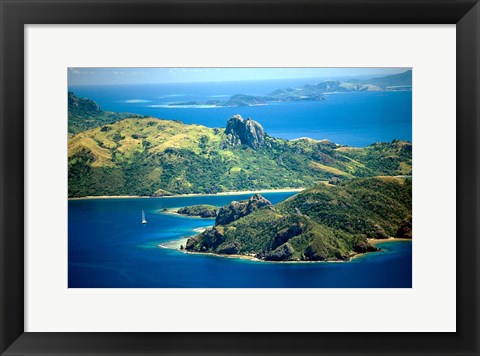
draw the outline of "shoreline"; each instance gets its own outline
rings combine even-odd
[[[92,196],[78,197],[68,198],[68,200],[82,200],[101,199],[123,199],[142,198],[150,198],[150,196],[136,196],[124,195],[120,195],[118,196]]]
[[[367,242],[372,245],[375,246],[376,244],[389,242],[404,241],[412,241],[412,239],[404,238],[392,238],[382,239],[370,238],[372,239],[367,239]]]
[[[102,199],[120,199],[149,198],[166,198],[189,197],[216,196],[243,195],[249,194],[264,193],[280,193],[299,192],[304,190],[307,188],[282,188],[280,189],[270,189],[252,190],[234,191],[220,192],[211,194],[205,193],[179,194],[164,196],[155,197],[151,196],[126,195],[114,196],[90,196],[80,197],[68,198],[68,200],[79,200]]]
[[[220,254],[209,252],[186,251],[185,247],[182,251],[180,245],[186,246],[186,242],[192,235],[175,240],[169,241],[163,244],[158,244],[158,247],[177,251],[186,254],[201,255],[205,255],[223,258],[230,258],[248,260],[256,262],[271,263],[338,263],[351,262],[355,259],[368,255],[384,251],[381,250],[362,253],[355,253],[349,256],[349,260],[314,261],[272,261],[260,259],[252,255],[228,254]],[[388,239],[369,239],[369,243],[373,245],[384,242],[401,242],[412,241],[412,239],[400,238],[390,238]],[[200,232],[200,233],[206,229],[198,228],[193,230]]]
[[[187,251],[186,249],[182,250],[176,250],[182,253],[198,255],[207,255],[215,257],[224,258],[240,259],[245,260],[249,260],[257,262],[274,262],[272,261],[267,261],[259,259],[254,256],[244,255],[232,254],[228,255],[224,255],[208,252],[199,252]]]
[[[412,239],[404,238],[390,238],[384,239],[370,238],[372,239],[367,239],[367,242],[373,246],[375,246],[380,243],[399,242],[403,242],[412,241]],[[350,256],[350,261],[368,255],[379,252],[383,252],[383,250],[379,250],[381,251],[373,251],[362,253],[357,253],[354,255]]]
[[[176,208],[165,208],[168,210],[162,211],[163,210],[158,210],[157,213],[160,214],[171,215],[179,217],[196,219],[207,220],[215,220],[215,217],[207,217],[207,218],[199,216],[194,216],[183,214],[178,213],[177,210],[182,208],[184,207],[178,207]]]

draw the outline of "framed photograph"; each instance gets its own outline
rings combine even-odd
[[[196,2],[62,1],[2,2],[1,179],[1,354],[281,354],[446,354],[478,355],[479,292],[478,237],[479,175],[479,5],[477,1],[391,2]]]

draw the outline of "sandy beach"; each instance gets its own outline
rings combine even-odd
[[[370,238],[372,239],[367,239],[367,242],[371,244],[371,245],[375,245],[379,243],[393,242],[398,241],[412,241],[412,239],[402,238],[394,238],[382,239]]]
[[[122,199],[141,198],[150,198],[150,196],[130,196],[124,195],[126,196],[90,196],[80,197],[68,198],[68,200],[79,200],[98,199]]]
[[[70,200],[96,199],[118,199],[141,198],[175,198],[179,197],[214,196],[242,195],[245,194],[279,193],[300,192],[306,188],[285,188],[283,189],[274,189],[254,190],[234,191],[222,192],[211,194],[201,194],[203,193],[195,194],[179,194],[160,197],[142,196],[89,196],[83,197],[67,198]]]
[[[267,193],[281,193],[296,192],[300,192],[306,188],[285,188],[283,189],[275,189],[255,190],[233,191],[214,193],[216,194],[181,194],[162,197],[163,198],[189,197],[202,196],[223,196],[234,195],[253,194],[260,193],[258,194]]]
[[[190,238],[188,237],[180,239],[167,242],[157,245],[162,248],[173,249],[177,250],[180,252],[188,254],[193,254],[208,255],[223,258],[236,258],[252,260],[263,262],[265,262],[253,256],[245,255],[238,255],[234,254],[230,255],[222,255],[213,253],[203,252],[198,252],[188,251],[184,249],[181,250],[180,247],[182,244],[185,248],[187,240]],[[206,229],[198,228],[193,230],[199,233],[203,232]]]
[[[221,258],[234,258],[254,261],[257,262],[279,264],[305,264],[328,263],[347,263],[354,259],[354,258],[366,255],[366,253],[362,254],[357,254],[352,256],[350,260],[340,260],[336,261],[332,260],[322,261],[279,261],[266,260],[260,259],[252,255],[248,255],[230,254],[231,255],[223,254],[219,254],[208,252],[195,252],[189,251],[185,250],[179,250],[180,252],[188,254],[193,254],[208,255]],[[168,248],[165,243],[165,245],[160,245],[161,247]],[[186,243],[187,238],[184,242]]]
[[[159,247],[171,249],[175,249],[184,252],[179,248],[183,245],[185,248],[186,244],[186,243],[189,238],[195,236],[193,235],[191,236],[183,237],[179,239],[165,242],[158,245]],[[198,234],[199,234],[205,231],[205,230],[210,227],[199,227],[201,228],[196,228],[192,230]]]
[[[190,254],[208,255],[221,258],[234,258],[239,259],[250,260],[258,262],[273,262],[271,261],[265,261],[257,258],[253,256],[245,255],[232,254],[228,255],[226,254],[224,255],[207,252],[196,252],[188,251],[184,249],[185,250],[178,250],[183,253]]]

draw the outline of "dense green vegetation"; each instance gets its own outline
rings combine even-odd
[[[200,205],[189,206],[181,208],[176,211],[177,213],[182,215],[198,217],[207,218],[215,218],[217,214],[219,208],[211,205],[203,204],[198,204]]]
[[[68,92],[68,130],[69,134],[74,134],[80,132],[106,124],[112,123],[129,117],[142,117],[139,115],[128,113],[122,113],[110,112],[102,110],[98,104],[92,100],[85,98],[78,98],[73,92]]]
[[[305,139],[291,141],[273,138],[263,133],[260,125],[250,123],[248,127],[256,131],[251,135],[258,140],[245,145],[231,134],[225,135],[225,129],[213,129],[198,125],[187,125],[177,121],[160,120],[153,118],[130,118],[82,132],[69,138],[68,153],[69,197],[109,195],[160,195],[194,193],[214,193],[226,191],[308,187],[329,179],[343,180],[355,177],[368,177],[380,175],[411,175],[411,143],[400,141],[374,144],[365,148],[342,147],[326,140],[320,141]]]
[[[187,241],[187,249],[191,251],[252,255],[268,260],[345,260],[355,253],[374,251],[374,247],[368,244],[367,238],[380,238],[395,237],[400,227],[404,228],[405,221],[409,221],[411,228],[412,186],[410,178],[377,177],[373,178],[347,180],[339,185],[332,185],[327,183],[319,184],[296,195],[272,207],[264,204],[249,214],[220,225],[217,216],[217,223],[214,227]],[[232,205],[220,210],[219,217],[226,210],[231,210],[236,207]],[[237,206],[245,206],[240,202]]]

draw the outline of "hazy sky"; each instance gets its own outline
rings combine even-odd
[[[68,68],[68,86],[83,85],[100,85],[133,84],[176,83],[229,81],[256,80],[310,78],[322,78],[326,79],[347,78],[389,75],[403,72],[410,68],[88,68]]]

